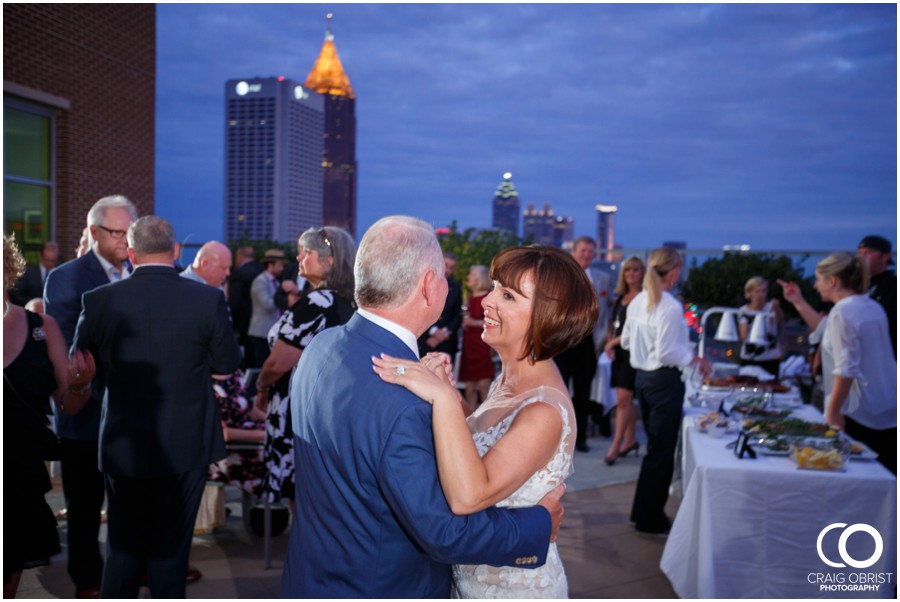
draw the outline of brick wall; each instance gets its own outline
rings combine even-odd
[[[84,226],[87,211],[98,198],[112,194],[124,194],[135,204],[141,215],[152,213],[154,205],[154,150],[156,54],[156,8],[150,4],[6,4],[3,8],[3,80],[69,100],[70,108],[58,113],[55,145],[57,186],[56,191],[55,234],[64,260],[71,258]]]

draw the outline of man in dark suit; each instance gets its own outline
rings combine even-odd
[[[562,516],[559,487],[533,508],[491,509],[460,517],[451,513],[438,479],[431,423],[433,407],[404,388],[382,381],[372,370],[371,357],[382,352],[405,359],[418,358],[416,338],[434,323],[445,304],[447,285],[438,240],[429,224],[403,215],[380,219],[362,238],[355,263],[357,312],[346,325],[321,331],[306,348],[292,377],[291,390],[295,463],[304,469],[297,472],[295,515],[282,581],[282,597],[323,598],[450,597],[451,563],[523,567],[543,565],[551,536]]]
[[[75,598],[98,597],[103,565],[98,540],[104,495],[103,478],[97,467],[101,399],[104,391],[103,378],[94,378],[90,400],[77,415],[57,413],[57,430],[61,445],[62,480],[67,509],[68,572],[76,587]],[[87,222],[93,241],[91,249],[79,258],[66,262],[49,273],[44,290],[44,311],[56,319],[68,347],[72,343],[78,318],[82,308],[82,295],[102,285],[129,277],[126,231],[137,217],[137,210],[125,196],[110,196],[99,199],[88,212]]]
[[[575,346],[557,355],[554,359],[566,384],[571,384],[572,392],[572,400],[576,416],[577,428],[575,449],[580,452],[588,452],[590,448],[586,443],[588,419],[592,411],[590,397],[591,385],[597,369],[598,356],[605,343],[609,319],[611,279],[609,275],[591,265],[595,256],[596,244],[592,238],[583,235],[574,242],[572,256],[585,271],[597,294],[599,306],[598,321],[593,332]],[[604,414],[601,407],[597,416],[601,434],[608,437],[612,434],[608,414]]]
[[[142,576],[146,574],[151,597],[184,598],[191,538],[210,463],[226,456],[218,406],[210,386],[211,374],[229,374],[238,368],[240,353],[232,332],[226,301],[220,290],[179,276],[173,265],[178,249],[172,224],[158,216],[146,216],[135,221],[128,231],[128,254],[136,269],[129,279],[85,293],[73,347],[91,351],[106,382],[100,438],[100,467],[105,479],[108,501],[108,545],[101,590],[102,597],[137,597]]]
[[[456,266],[456,258],[454,254],[448,251],[443,253],[443,258],[448,289],[446,302],[439,318],[418,340],[419,351],[421,356],[434,351],[446,353],[450,356],[451,361],[455,361],[458,348],[458,334],[462,319],[462,295],[461,286],[450,278]]]
[[[30,300],[43,297],[44,284],[50,271],[57,266],[59,255],[58,245],[52,241],[48,241],[43,244],[39,254],[39,263],[27,267],[23,275],[9,294],[12,302],[24,307]]]
[[[245,246],[238,249],[236,253],[236,265],[228,278],[228,302],[230,306],[234,330],[244,351],[243,367],[247,366],[250,359],[248,332],[252,311],[252,303],[250,291],[253,280],[266,268],[254,259],[254,250],[252,246]]]

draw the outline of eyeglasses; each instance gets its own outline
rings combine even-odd
[[[124,237],[127,233],[127,231],[121,230],[111,229],[101,225],[97,225],[97,227],[109,233],[112,238],[116,239],[120,239]]]
[[[318,234],[322,239],[326,245],[330,248],[332,245],[331,241],[328,238],[323,227],[318,230]]]

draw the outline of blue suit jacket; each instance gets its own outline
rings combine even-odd
[[[76,328],[74,347],[91,350],[107,385],[103,406],[100,441],[100,470],[111,475],[139,478],[164,477],[202,468],[225,455],[219,408],[211,386],[211,374],[230,374],[238,368],[240,352],[232,331],[227,305],[221,290],[180,277],[174,268],[162,266],[138,267],[130,278],[98,288],[84,295],[82,313]]]
[[[282,582],[282,597],[318,598],[449,597],[452,563],[518,566],[538,566],[544,564],[550,536],[550,516],[543,507],[504,510],[493,508],[468,516],[452,515],[438,480],[431,423],[431,406],[400,386],[385,383],[372,371],[371,356],[381,353],[414,360],[414,353],[394,335],[357,314],[346,325],[321,331],[305,350],[292,377],[291,394],[296,470],[296,517],[292,529]]]
[[[67,346],[72,344],[76,326],[82,307],[82,294],[96,288],[110,283],[109,278],[93,252],[89,251],[81,257],[67,262],[57,267],[48,274],[44,289],[44,300],[45,312],[56,320],[62,332]],[[95,378],[92,384],[91,398],[79,413],[71,416],[57,411],[57,433],[62,438],[87,441],[98,441],[102,397],[105,388],[102,378]]]

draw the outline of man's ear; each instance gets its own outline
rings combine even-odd
[[[181,244],[176,242],[175,245],[174,249],[173,260],[177,260],[179,258],[181,250]]]
[[[130,247],[127,248],[127,253],[129,260],[132,265],[133,266],[137,265],[135,259],[135,257],[134,250]]]
[[[433,269],[428,269],[423,276],[422,289],[423,296],[425,297],[426,305],[431,306],[436,303],[437,293],[437,276]]]

